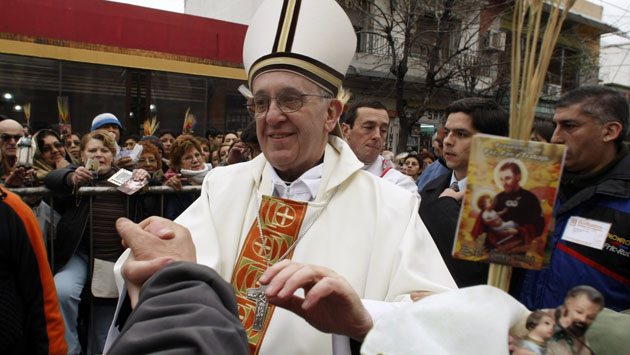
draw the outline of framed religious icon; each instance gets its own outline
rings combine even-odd
[[[462,206],[453,253],[454,258],[500,264],[531,269],[539,269],[542,265],[546,242],[564,161],[565,147],[561,145],[521,140],[478,134],[473,137],[468,170],[468,182]]]

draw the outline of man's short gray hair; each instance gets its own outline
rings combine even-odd
[[[624,95],[618,91],[609,87],[593,85],[585,85],[572,90],[568,92],[559,99],[555,106],[556,108],[566,108],[577,104],[581,105],[580,109],[581,113],[589,116],[601,123],[614,122],[619,122],[622,126],[622,130],[616,142],[618,145],[625,139],[628,133],[628,123],[630,112],[628,101]]]

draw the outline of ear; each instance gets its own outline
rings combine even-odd
[[[327,115],[325,125],[325,129],[328,133],[332,132],[337,124],[338,124],[339,118],[342,112],[343,106],[340,100],[335,99],[331,99],[329,104],[327,108]]]
[[[608,122],[604,123],[602,130],[602,137],[603,141],[607,143],[615,141],[620,135],[623,129],[622,123],[615,121],[613,122]]]
[[[343,134],[346,139],[348,138],[349,132],[351,128],[347,123],[342,123],[341,125],[341,129]]]

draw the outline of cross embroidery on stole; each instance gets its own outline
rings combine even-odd
[[[264,238],[261,238],[256,219],[252,224],[239,255],[232,278],[231,282],[235,290],[238,305],[239,317],[246,330],[251,354],[258,354],[265,333],[268,326],[274,310],[274,306],[269,306],[264,295],[265,287],[258,284],[258,279],[267,268],[267,264],[274,265],[298,238],[300,229],[306,214],[308,203],[279,198],[264,195],[258,211]],[[293,256],[294,249],[285,258],[289,259]]]

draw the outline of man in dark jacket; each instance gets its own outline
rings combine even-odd
[[[508,114],[495,103],[490,100],[479,98],[466,98],[451,103],[447,108],[448,117],[445,126],[445,135],[443,149],[444,158],[448,167],[453,170],[436,178],[425,186],[421,193],[420,215],[437,246],[450,272],[459,287],[469,286],[486,283],[488,268],[487,264],[455,259],[451,256],[460,210],[460,204],[464,195],[467,176],[468,163],[473,135],[479,133],[491,134],[505,136],[508,132]]]
[[[526,306],[531,309],[556,307],[561,304],[567,291],[577,285],[589,285],[600,291],[605,297],[607,307],[617,310],[630,309],[630,205],[630,158],[627,146],[622,142],[628,131],[629,102],[623,95],[611,88],[596,86],[583,86],[565,94],[557,103],[553,121],[557,124],[551,142],[566,145],[567,151],[563,175],[554,212],[556,222],[551,242],[552,250],[550,267],[537,271],[527,271],[515,282],[513,291]],[[600,226],[588,231],[588,241],[575,237],[575,225],[587,226]]]

